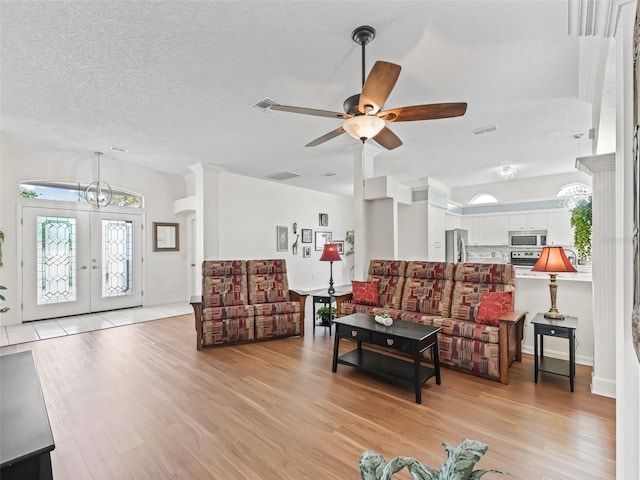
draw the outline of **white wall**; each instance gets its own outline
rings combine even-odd
[[[479,193],[487,193],[493,195],[501,203],[507,203],[543,200],[556,198],[557,192],[564,186],[571,183],[582,183],[591,186],[591,176],[582,172],[576,171],[569,173],[543,176],[505,181],[471,186],[454,188],[450,199],[462,205],[468,205],[470,200]]]
[[[300,235],[303,228],[312,229],[314,240],[316,231],[332,232],[332,241],[345,239],[346,231],[353,229],[353,202],[351,198],[332,195],[279,183],[222,172],[220,176],[220,206],[219,231],[220,259],[241,259],[284,258],[287,263],[289,287],[294,289],[307,290],[326,287],[329,281],[329,264],[319,261],[322,251],[315,251],[315,243],[303,244],[301,236],[298,244],[298,254],[293,256],[291,247],[295,240],[292,227],[295,221]],[[343,256],[343,261],[333,263],[333,276],[335,285],[351,284],[353,257]],[[276,226],[288,226],[289,248],[287,252],[276,251]],[[319,213],[326,213],[329,217],[329,226],[319,226]],[[303,246],[311,246],[311,257],[303,259],[302,250]],[[345,243],[345,252],[348,247]]]
[[[367,268],[371,259],[395,259],[397,254],[396,240],[397,228],[397,219],[393,199],[381,199],[377,200],[368,200],[365,205],[367,253],[370,255],[365,261]]]
[[[133,211],[144,213],[146,218],[143,252],[144,256],[144,275],[145,279],[143,305],[149,305],[188,300],[185,273],[187,258],[185,247],[178,252],[152,252],[152,222],[180,222],[181,245],[185,245],[186,229],[182,219],[173,215],[173,201],[185,196],[183,178],[159,173],[114,160],[107,154],[102,157],[101,177],[111,185],[141,194],[145,199],[145,208]],[[5,149],[4,143],[0,155],[0,170],[2,174],[0,181],[0,227],[4,232],[3,257],[4,267],[0,268],[0,284],[5,285],[6,305],[12,310],[0,316],[0,322],[5,325],[19,323],[20,315],[17,282],[19,260],[17,256],[17,231],[18,227],[17,206],[23,202],[19,194],[19,182],[31,180],[69,180],[89,182],[95,180],[95,157],[91,151],[85,155],[71,154],[61,155],[42,152],[36,157],[17,157]]]
[[[399,204],[398,209],[398,259],[403,260],[426,260],[428,253],[428,230],[427,226],[428,214],[428,204],[425,200],[424,202],[417,202],[410,205]]]
[[[575,334],[577,342],[576,357],[576,363],[587,365],[593,365],[594,340],[592,283],[588,281],[575,281],[560,278],[558,282],[557,299],[557,308],[563,314],[579,318]],[[523,353],[534,354],[534,329],[531,321],[537,313],[545,313],[550,309],[551,303],[549,285],[549,276],[545,278],[516,278],[515,310],[520,312],[524,311],[528,312],[524,332]],[[568,340],[545,337],[544,343],[545,349],[545,355],[568,360],[569,352]]]

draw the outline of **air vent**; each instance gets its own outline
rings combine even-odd
[[[285,172],[281,172],[266,176],[265,178],[278,181],[283,181],[298,177],[302,176],[301,175],[291,172],[283,171]]]
[[[499,129],[500,128],[496,125],[489,125],[491,126],[482,127],[477,129],[471,130],[470,131],[471,134],[475,136],[495,131]]]
[[[278,104],[278,102],[268,97],[266,97],[253,105],[251,107],[262,111],[265,112],[276,113],[269,108],[272,107],[270,106]]]

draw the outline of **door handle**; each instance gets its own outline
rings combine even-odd
[[[82,265],[81,270],[86,270],[87,268],[86,264],[85,266],[83,266]]]
[[[90,267],[93,269],[98,269],[101,267],[95,266]]]

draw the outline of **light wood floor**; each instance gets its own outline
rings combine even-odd
[[[317,330],[316,335],[196,352],[192,314],[161,320],[0,348],[0,354],[33,349],[56,444],[51,457],[56,480],[109,479],[359,479],[358,461],[363,450],[374,449],[389,459],[395,456],[413,456],[437,469],[446,456],[440,442],[456,444],[464,437],[485,441],[490,448],[476,468],[498,468],[511,472],[510,478],[491,473],[483,478],[578,480],[615,478],[615,401],[588,393],[591,369],[579,365],[575,393],[570,393],[567,378],[543,375],[540,383],[534,385],[532,359],[528,356],[510,369],[510,386],[446,369],[442,370],[442,385],[436,386],[432,378],[423,389],[423,405],[415,404],[413,392],[341,365],[336,374],[331,373],[332,338]],[[409,479],[405,471],[393,478]]]

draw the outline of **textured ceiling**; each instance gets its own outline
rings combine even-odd
[[[303,146],[311,140],[340,126],[339,120],[278,112],[262,112],[250,106],[266,96],[286,105],[341,111],[343,100],[361,89],[360,47],[351,41],[351,30],[362,24],[373,25],[378,35],[367,48],[367,70],[378,59],[402,64],[401,75],[385,106],[389,108],[425,103],[468,102],[467,114],[461,118],[394,124],[390,127],[405,142],[399,149],[381,152],[375,160],[375,175],[389,174],[412,186],[428,176],[452,186],[494,182],[500,165],[512,165],[521,177],[572,171],[579,152],[574,135],[591,129],[591,98],[583,94],[584,70],[579,61],[586,55],[578,37],[568,35],[567,0],[475,1],[402,2],[268,1],[181,1],[1,2],[1,120],[3,151],[27,155],[85,155],[91,163],[93,150],[106,151],[105,162],[110,158],[175,174],[188,174],[188,166],[198,162],[220,166],[231,172],[260,177],[287,170],[302,175],[284,183],[346,195],[352,192],[352,158],[361,146],[347,134],[312,149]],[[468,131],[496,123],[499,130],[474,137]],[[582,156],[591,153],[586,134],[582,140]],[[126,153],[107,150],[111,144],[128,148]]]

